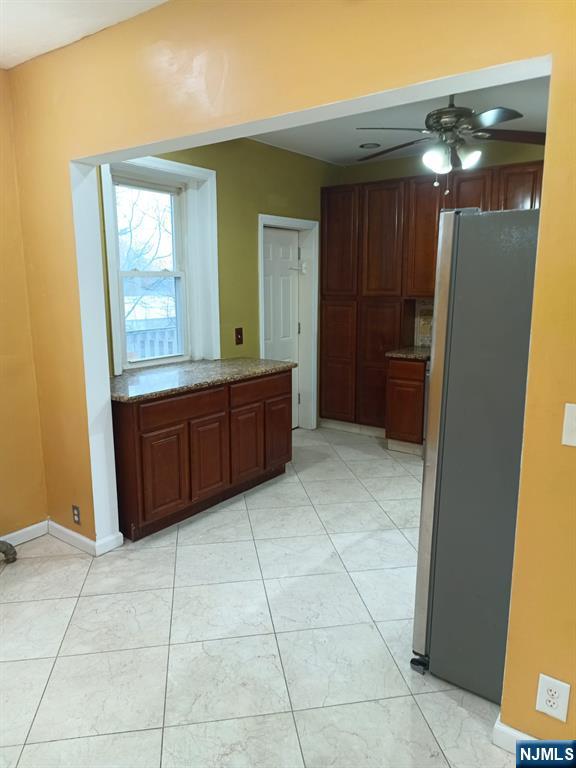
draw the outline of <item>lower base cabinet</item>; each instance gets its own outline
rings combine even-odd
[[[425,385],[426,363],[421,361],[391,359],[389,363],[386,390],[386,434],[387,438],[419,444],[423,443]]]
[[[135,540],[159,530],[283,472],[291,457],[292,373],[287,372],[167,398],[112,403],[120,526],[125,537]]]
[[[232,410],[230,414],[231,439],[232,483],[244,482],[260,475],[265,469],[264,440],[264,405],[261,401],[244,407]]]
[[[190,422],[191,497],[193,502],[207,498],[227,489],[230,484],[230,455],[229,422],[228,413],[224,412],[203,419]]]
[[[190,474],[188,428],[187,424],[180,424],[141,436],[143,490],[143,515],[145,521],[152,521],[179,510],[190,502]]]

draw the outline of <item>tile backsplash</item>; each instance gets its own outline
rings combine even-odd
[[[431,346],[432,329],[433,306],[433,301],[429,300],[416,301],[415,312],[414,345],[419,346]]]

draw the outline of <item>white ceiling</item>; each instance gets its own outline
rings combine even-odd
[[[351,165],[364,156],[392,146],[420,138],[417,134],[404,131],[357,131],[359,126],[380,126],[416,128],[423,128],[426,113],[448,104],[448,94],[445,99],[433,99],[313,124],[255,136],[255,140],[294,152],[336,164]],[[456,96],[455,105],[467,106],[478,112],[498,106],[510,107],[522,113],[524,117],[495,126],[499,129],[545,131],[548,96],[549,78],[545,77],[465,93]],[[384,156],[388,159],[415,155],[422,153],[422,144]],[[359,145],[367,142],[376,142],[382,145],[379,149],[360,149]]]
[[[0,0],[0,68],[7,69],[39,55],[71,43],[150,9],[168,0]]]

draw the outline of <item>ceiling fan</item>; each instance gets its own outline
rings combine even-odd
[[[431,111],[425,118],[425,128],[360,127],[356,130],[390,130],[416,132],[423,135],[423,137],[382,150],[361,158],[360,162],[383,156],[407,147],[427,142],[435,142],[422,156],[423,163],[436,174],[447,174],[454,168],[470,169],[477,164],[483,152],[475,146],[475,141],[495,140],[544,145],[546,136],[545,132],[499,130],[492,127],[501,123],[523,117],[522,113],[506,107],[497,107],[478,113],[467,107],[455,106],[454,96],[450,96],[448,106]]]

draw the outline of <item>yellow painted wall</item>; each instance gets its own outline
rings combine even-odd
[[[576,729],[576,695],[572,697],[567,725],[534,711],[537,674],[542,670],[576,685],[575,570],[576,566],[575,499],[576,450],[560,445],[563,403],[576,400],[574,221],[576,164],[574,148],[575,6],[571,0],[490,0],[481,7],[466,0],[337,0],[302,3],[289,2],[173,0],[133,19],[18,67],[10,73],[15,105],[15,130],[26,261],[50,511],[63,517],[74,499],[90,510],[91,497],[80,327],[68,169],[70,159],[280,114],[466,71],[547,54],[553,55],[553,63],[527,396],[525,439],[513,580],[512,603],[502,716],[506,724],[537,736],[572,738]],[[542,567],[543,553],[554,553],[553,565]]]
[[[263,213],[305,219],[320,220],[320,187],[334,182],[335,166],[249,140],[238,140],[169,154],[164,157],[173,160],[215,170],[217,175],[218,235],[221,334],[221,355],[226,357],[259,355],[258,292],[258,214]],[[244,345],[236,346],[234,342],[235,327],[244,327]]]
[[[12,130],[12,106],[8,73],[0,70],[0,536],[46,519],[46,495],[36,378],[33,358],[29,308],[26,281]]]

